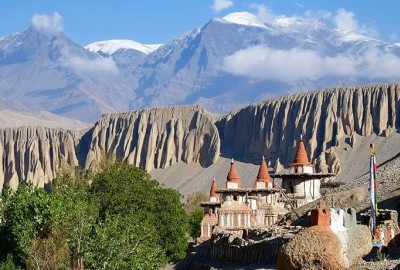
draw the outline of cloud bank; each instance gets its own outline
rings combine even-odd
[[[370,36],[374,36],[374,37],[378,35],[377,30],[370,27],[368,27],[364,25],[360,25],[358,21],[355,17],[355,14],[342,8],[341,8],[339,9],[338,9],[336,14],[333,19],[333,21],[336,27],[341,30],[350,31],[362,34],[367,34]]]
[[[61,48],[61,54],[62,56],[59,61],[62,66],[70,68],[79,73],[83,73],[87,74],[89,73],[118,74],[118,68],[112,58],[89,58],[84,55],[80,55],[70,51],[69,49],[64,47],[65,48]]]
[[[32,25],[37,29],[52,33],[57,33],[62,31],[62,17],[58,12],[54,12],[52,15],[40,14],[35,14],[32,18]]]
[[[223,10],[227,9],[233,6],[233,4],[234,4],[232,0],[214,0],[213,5],[211,7],[213,11],[217,13],[222,11]]]
[[[376,49],[370,49],[360,55],[349,55],[339,54],[334,57],[327,57],[319,55],[317,52],[305,49],[295,48],[288,50],[282,50],[270,48],[262,45],[252,47],[238,51],[224,58],[223,70],[236,75],[245,76],[257,80],[275,80],[287,83],[294,83],[303,80],[317,80],[327,76],[338,77],[348,77],[353,78],[362,77],[372,79],[400,79],[400,57],[388,52],[383,52]]]

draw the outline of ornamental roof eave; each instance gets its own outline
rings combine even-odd
[[[272,193],[279,192],[279,189],[273,188],[241,188],[239,189],[220,189],[215,192],[220,193],[249,193],[264,192],[268,192]]]
[[[288,179],[313,179],[326,178],[336,176],[336,174],[334,173],[285,173],[281,174],[272,174],[269,176],[273,178]]]
[[[216,206],[221,205],[221,202],[201,202],[200,205],[203,206]]]

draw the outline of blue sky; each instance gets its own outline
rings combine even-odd
[[[310,17],[321,20],[330,25],[346,28],[372,36],[388,42],[400,42],[400,23],[397,18],[400,10],[400,1],[396,0],[373,1],[369,0],[281,0],[270,1],[242,0],[142,0],[121,0],[117,1],[95,0],[28,0],[24,1],[0,0],[0,37],[25,29],[31,25],[33,16],[39,14],[53,15],[56,11],[60,16],[59,22],[67,36],[80,45],[85,45],[95,41],[111,39],[132,39],[142,43],[165,43],[178,36],[204,24],[210,19],[216,17],[222,17],[229,13],[237,11],[248,11],[254,13],[262,11],[276,15]]]

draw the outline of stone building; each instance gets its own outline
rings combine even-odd
[[[257,177],[252,188],[242,188],[240,177],[237,171],[233,160],[232,159],[230,170],[227,176],[226,185],[224,189],[218,189],[214,180],[211,186],[209,202],[204,202],[200,205],[205,208],[205,214],[201,223],[201,232],[200,241],[210,239],[213,227],[218,226],[220,229],[230,231],[232,234],[241,235],[249,229],[261,228],[265,228],[273,224],[282,216],[287,212],[284,208],[284,204],[281,200],[280,192],[277,187],[274,188],[271,182],[266,162],[263,157]]]
[[[218,211],[221,205],[219,197],[220,197],[218,193],[217,192],[217,185],[214,178],[211,186],[210,193],[210,197],[208,202],[202,202],[201,205],[204,209],[204,213],[205,213],[200,225],[201,230],[201,234],[200,239],[204,240],[207,239],[211,238],[212,231],[214,226],[218,224]]]
[[[336,174],[328,173],[316,173],[315,170],[314,165],[309,162],[303,139],[301,138],[299,142],[294,161],[290,166],[289,172],[278,174],[272,174],[271,177],[281,179],[281,186],[286,191],[287,197],[294,208],[300,207],[321,197],[321,180],[325,178],[334,176]]]
[[[203,241],[210,238],[214,227],[216,226],[233,234],[241,235],[249,229],[266,228],[272,225],[292,207],[297,208],[321,197],[321,180],[324,178],[334,176],[334,174],[328,173],[316,173],[313,165],[309,161],[304,142],[301,137],[299,141],[294,161],[290,166],[288,172],[279,174],[269,174],[266,162],[264,156],[260,165],[257,177],[252,188],[242,188],[240,177],[237,171],[233,159],[227,177],[225,189],[218,189],[214,179],[211,186],[209,201],[200,204],[205,210],[203,219],[201,223],[201,235],[200,240]],[[275,179],[281,179],[282,189],[280,187]]]

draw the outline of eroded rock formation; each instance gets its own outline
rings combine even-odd
[[[214,163],[219,156],[220,146],[219,134],[213,122],[204,109],[198,106],[179,106],[171,107],[148,109],[120,114],[112,114],[104,115],[94,127],[85,166],[90,168],[105,155],[114,155],[121,159],[150,171],[154,168],[164,168],[179,162],[197,162],[206,167]]]
[[[313,160],[326,150],[333,146],[338,146],[339,141],[352,136],[352,144],[354,140],[354,133],[365,137],[372,134],[383,135],[387,134],[386,130],[393,128],[398,130],[400,126],[400,84],[383,84],[360,87],[344,87],[312,92],[267,100],[261,104],[252,105],[226,115],[217,123],[223,147],[231,147],[236,155],[244,160],[251,161],[256,160],[263,155],[267,155],[273,162],[279,157],[281,163],[286,165],[292,161],[295,144],[302,134],[307,143],[307,150]],[[222,148],[222,155],[227,150]]]
[[[2,162],[0,168],[0,190],[5,183],[10,183],[11,187],[15,189],[18,185],[20,181],[32,181],[36,186],[43,187],[47,183],[54,179],[58,170],[66,167],[79,165],[75,153],[75,143],[73,134],[69,131],[60,129],[50,129],[42,127],[29,128],[28,126],[16,129],[12,128],[0,129],[0,156]]]
[[[19,181],[32,181],[37,185],[42,186],[53,179],[57,171],[63,163],[73,166],[91,167],[104,157],[113,156],[151,171],[155,168],[168,168],[177,163],[196,163],[205,168],[215,163],[220,155],[229,158],[233,157],[244,162],[258,163],[264,154],[270,162],[270,167],[280,169],[293,161],[294,149],[301,134],[307,142],[306,146],[310,160],[316,160],[317,166],[325,171],[350,173],[342,167],[349,163],[343,162],[343,158],[354,157],[356,151],[365,151],[359,146],[367,136],[379,136],[379,140],[396,140],[400,126],[400,84],[383,84],[352,88],[339,88],[300,94],[268,100],[219,117],[212,116],[199,106],[181,106],[140,110],[125,113],[104,115],[91,130],[82,136],[72,132],[58,129],[36,128],[14,128],[1,130],[0,152],[2,159],[0,188],[9,181],[15,187]],[[399,144],[387,144],[385,150],[376,153],[388,153],[387,159],[391,158],[400,151]],[[180,188],[187,179],[180,179]],[[352,171],[357,171],[353,163]]]

